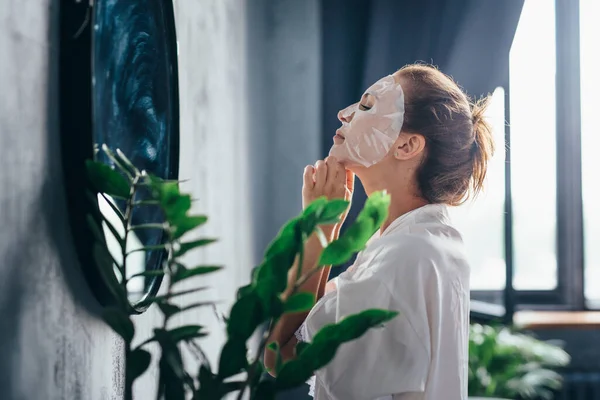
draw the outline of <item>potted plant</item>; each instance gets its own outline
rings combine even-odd
[[[219,267],[202,265],[189,268],[180,260],[184,254],[212,243],[214,239],[187,240],[188,234],[207,222],[207,216],[190,214],[191,196],[180,192],[178,182],[166,181],[139,170],[120,152],[102,145],[101,149],[112,162],[113,166],[90,160],[86,165],[92,191],[90,198],[102,197],[112,208],[112,218],[107,218],[99,212],[87,218],[96,239],[94,257],[103,278],[114,298],[114,304],[104,311],[104,319],[125,342],[125,400],[133,399],[133,382],[149,368],[153,355],[146,349],[149,343],[159,344],[157,399],[172,400],[197,399],[214,400],[233,395],[241,400],[245,395],[252,399],[274,399],[277,392],[301,385],[317,370],[329,362],[340,345],[359,337],[372,327],[379,326],[397,315],[394,311],[372,309],[347,317],[338,323],[325,326],[309,343],[300,342],[296,348],[297,358],[283,363],[276,343],[267,343],[267,338],[274,321],[286,313],[309,311],[316,300],[312,294],[296,291],[303,281],[323,266],[343,264],[364,247],[367,241],[386,219],[390,196],[381,192],[370,196],[358,218],[338,239],[328,244],[319,226],[335,223],[350,204],[346,201],[318,199],[285,225],[267,249],[263,260],[253,272],[251,283],[238,290],[237,297],[226,320],[227,342],[223,345],[217,367],[210,364],[197,340],[207,334],[201,325],[176,326],[174,316],[185,310],[206,306],[211,303],[185,303],[181,298],[203,288],[180,290],[180,283],[192,277],[215,272]],[[129,302],[127,253],[127,234],[140,229],[161,229],[167,236],[165,243],[134,251],[153,251],[159,248],[168,252],[162,270],[141,272],[130,277],[164,275],[167,286],[165,293],[144,300],[158,307],[163,316],[163,324],[155,329],[152,336],[141,340],[141,344],[133,346],[135,331],[131,316],[135,312]],[[314,233],[321,238],[324,249],[317,265],[305,275],[298,276],[291,297],[282,296],[287,286],[288,272],[296,259],[302,264],[304,243]],[[164,214],[164,224],[134,225],[131,219],[133,207],[159,206]],[[277,353],[277,379],[264,379],[264,366],[260,357],[266,346]],[[120,248],[121,259],[113,257],[107,246],[103,228],[113,233]],[[260,330],[264,332],[260,340],[257,353],[249,357],[247,343]],[[197,364],[193,366],[183,363],[185,352],[197,358]],[[113,199],[119,199],[127,205],[125,212],[114,206]],[[141,202],[135,195],[141,190],[150,195]]]
[[[469,394],[473,400],[478,399],[502,398],[507,399],[552,399],[555,392],[561,388],[562,381],[557,369],[567,366],[570,362],[570,356],[559,346],[539,340],[530,335],[514,331],[506,327],[498,327],[476,324],[472,324],[470,328],[469,351]]]

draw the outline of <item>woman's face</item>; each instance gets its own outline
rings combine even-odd
[[[389,75],[381,79],[367,89],[359,102],[351,105],[338,113],[338,118],[343,126],[337,130],[334,139],[334,144],[331,149],[329,155],[334,156],[346,166],[358,164],[367,167],[376,164],[385,157],[396,140],[402,127],[404,112],[404,95],[400,84],[396,82],[393,76]]]

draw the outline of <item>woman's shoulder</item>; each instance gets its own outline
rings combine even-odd
[[[362,267],[368,269],[373,278],[383,280],[390,285],[397,287],[398,282],[423,282],[442,277],[449,277],[454,276],[461,279],[469,276],[469,266],[462,242],[458,242],[450,236],[441,236],[429,234],[416,234],[412,232],[405,232],[378,238],[363,255],[361,261]]]
[[[392,260],[412,262],[419,261],[440,261],[449,257],[464,256],[464,246],[461,237],[454,229],[449,227],[447,231],[443,232],[441,231],[434,233],[430,230],[414,230],[392,234],[381,238],[372,244],[370,251],[377,254],[381,257]]]

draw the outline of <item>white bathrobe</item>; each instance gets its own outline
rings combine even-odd
[[[338,350],[332,362],[317,372],[311,383],[311,390],[316,400],[367,400],[378,399],[411,400],[462,400],[467,398],[468,364],[469,286],[469,268],[460,234],[450,225],[446,205],[427,205],[404,215],[393,222],[382,234],[376,233],[351,267],[334,280],[336,289],[327,292],[313,308],[297,334],[299,338],[309,341],[320,328],[326,324],[340,321],[344,317],[372,307],[399,311],[400,315],[381,328],[372,329],[359,339],[342,345]]]

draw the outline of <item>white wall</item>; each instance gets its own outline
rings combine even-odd
[[[83,280],[70,238],[61,169],[57,103],[58,55],[58,6],[49,0],[26,1],[4,0],[0,2],[0,152],[0,399],[17,399],[114,399],[121,393],[121,366],[119,356],[121,345],[115,335],[96,316],[99,308]]]
[[[302,167],[318,158],[320,111],[318,1],[177,0],[175,4],[178,37],[181,121],[181,177],[190,179],[182,188],[195,196],[194,211],[207,214],[211,220],[202,230],[203,235],[220,238],[220,242],[187,258],[189,265],[204,263],[225,265],[225,271],[198,279],[195,283],[213,287],[201,298],[223,300],[218,308],[227,313],[237,287],[248,281],[250,270],[283,221],[299,212]],[[58,0],[1,0],[0,5],[0,161],[0,399],[118,399],[122,394],[122,365],[120,340],[97,318],[100,309],[82,276],[70,235],[61,168],[58,121]],[[183,314],[180,321],[205,324],[212,333],[203,345],[214,362],[225,335],[211,310]],[[153,308],[135,319],[138,335],[147,337],[161,319]],[[156,369],[143,375],[135,389],[136,398],[147,399],[155,393]]]
[[[203,236],[219,238],[218,243],[192,253],[185,260],[189,266],[204,264],[226,266],[223,271],[197,278],[183,284],[182,288],[194,286],[210,286],[211,290],[195,295],[198,300],[220,300],[219,311],[227,312],[238,287],[249,281],[252,258],[251,252],[253,239],[251,235],[247,145],[248,135],[246,120],[246,68],[244,47],[245,29],[245,3],[238,0],[178,0],[175,5],[179,53],[181,141],[180,178],[190,180],[182,185],[182,190],[191,194],[196,200],[192,212],[208,215],[210,221],[200,230]],[[211,308],[192,310],[181,315],[175,323],[191,323],[207,326],[211,333],[202,343],[214,367],[224,338],[224,327],[216,318]],[[151,398],[156,388],[156,370],[144,375],[135,387],[136,398]],[[151,328],[160,321],[157,311],[153,308],[137,318],[138,331],[143,335],[151,335]]]

